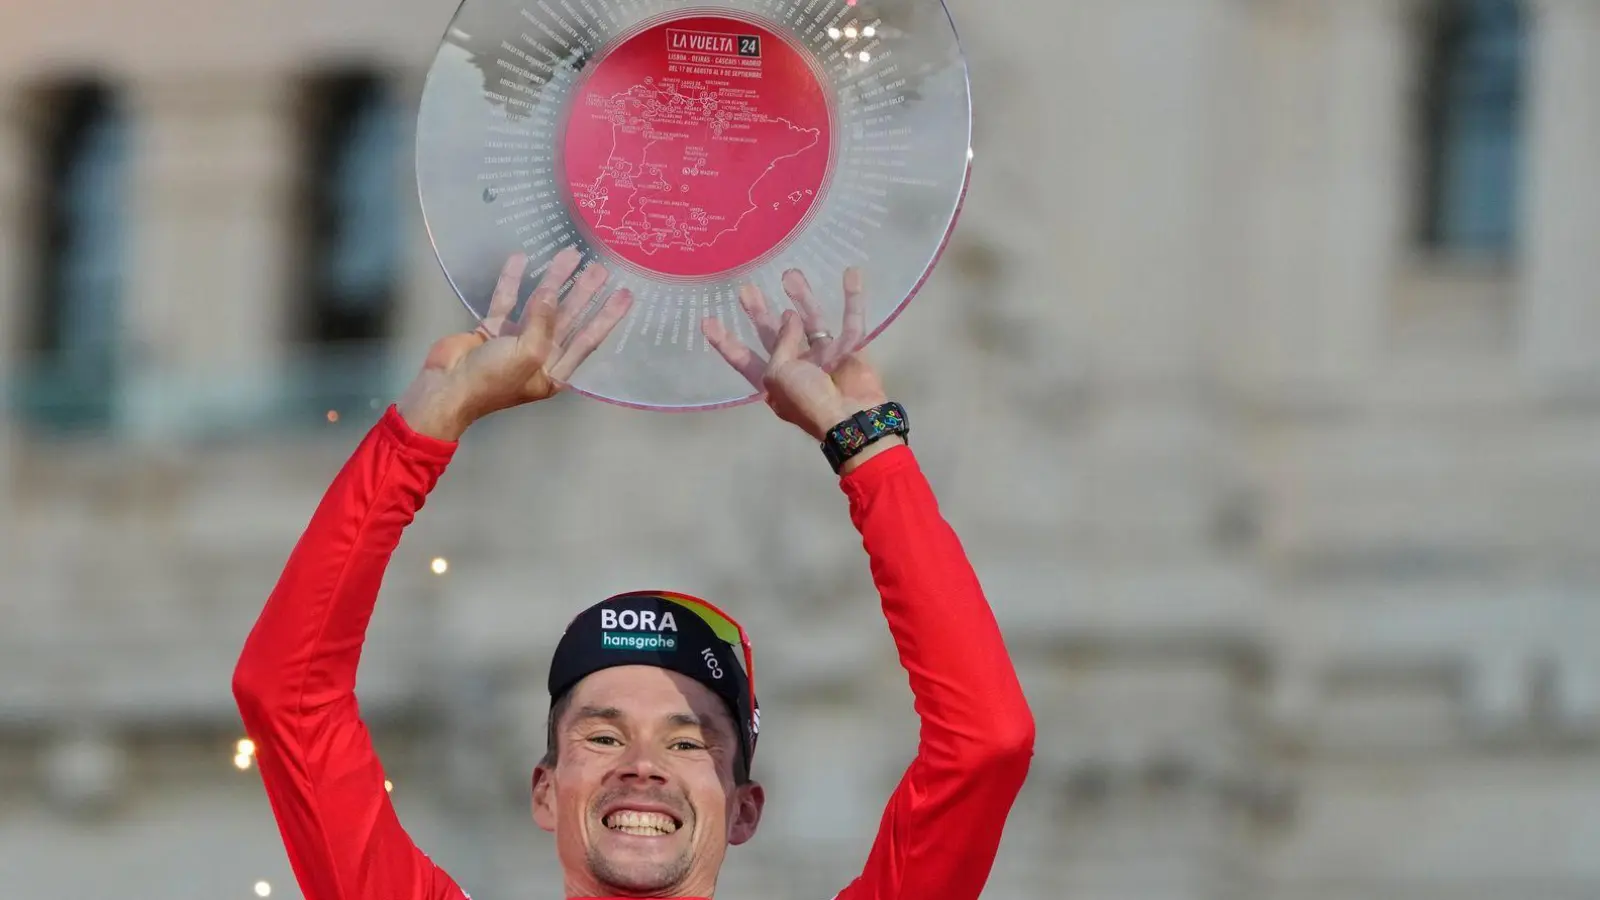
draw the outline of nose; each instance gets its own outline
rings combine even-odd
[[[668,773],[656,751],[645,742],[633,742],[619,760],[619,764],[614,772],[615,776],[626,783],[666,784],[669,780]]]

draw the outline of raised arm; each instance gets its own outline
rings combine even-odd
[[[863,872],[836,900],[976,900],[989,876],[1006,819],[1027,774],[1033,751],[1034,723],[994,617],[956,535],[941,516],[932,491],[908,446],[879,414],[869,441],[865,427],[842,441],[841,485],[849,499],[852,519],[862,535],[888,623],[910,680],[922,726],[918,751],[889,802]],[[728,363],[761,390],[775,413],[820,442],[839,424],[888,401],[876,372],[857,352],[865,330],[861,276],[851,268],[843,276],[843,328],[836,338],[827,331],[820,303],[804,275],[792,270],[783,277],[783,289],[795,308],[777,316],[760,290],[747,286],[739,297],[769,355],[765,360],[712,318],[701,324],[706,337]]]
[[[582,257],[571,248],[555,256],[518,319],[512,319],[528,260],[518,254],[503,269],[485,321],[473,332],[448,336],[434,344],[415,382],[370,431],[328,489],[250,635],[236,667],[233,687],[286,848],[305,900],[455,900],[466,895],[416,847],[399,824],[355,696],[356,674],[364,639],[391,553],[452,457],[457,442],[471,423],[496,411],[549,398],[615,326],[632,302],[626,291],[616,291],[564,346],[552,336],[566,333],[609,276],[604,268],[592,265],[577,276],[563,303],[558,291],[576,273]]]
[[[933,897],[943,900],[977,900],[988,879],[1008,814],[1026,778],[1033,750],[1034,722],[998,627],[956,534],[941,516],[932,491],[908,446],[886,450],[843,477],[842,486],[850,502],[851,517],[862,536],[892,635],[909,678],[921,724],[918,752],[889,800],[863,873],[840,894],[840,900],[892,900]]]
[[[290,861],[306,900],[443,900],[465,896],[453,882],[416,847],[400,825],[384,785],[385,777],[359,710],[354,688],[366,630],[391,553],[452,456],[454,445],[413,432],[392,406],[370,431],[327,490],[249,636],[235,670],[233,688]]]

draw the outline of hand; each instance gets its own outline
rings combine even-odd
[[[563,303],[557,295],[562,285],[577,271],[582,255],[570,246],[555,256],[517,321],[511,319],[528,259],[520,253],[512,256],[502,268],[486,317],[474,331],[444,337],[431,347],[421,371],[396,406],[413,429],[443,440],[456,441],[471,423],[498,410],[547,399],[565,389],[566,381],[630,310],[633,297],[624,289],[609,296],[598,313],[564,346],[559,342],[610,276],[602,265],[590,264],[577,279]]]
[[[770,310],[760,289],[748,284],[739,293],[741,307],[749,315],[770,358],[765,361],[712,317],[703,321],[702,330],[710,344],[757,389],[766,393],[766,402],[782,420],[795,424],[819,442],[831,428],[858,412],[887,401],[877,373],[857,351],[864,336],[865,323],[860,272],[851,267],[843,276],[844,304],[843,327],[838,338],[827,336],[819,305],[805,276],[797,270],[786,272],[782,280],[785,292],[798,311],[786,309],[779,318]]]

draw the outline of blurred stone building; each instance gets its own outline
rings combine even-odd
[[[917,423],[917,448],[1006,625],[1040,725],[1037,757],[987,896],[1095,900],[1575,900],[1600,897],[1600,177],[1600,4],[1589,0],[1043,0],[1001,5],[955,0],[977,95],[976,172],[962,224],[935,279],[874,351]],[[439,273],[417,212],[408,137],[423,74],[453,6],[416,0],[52,1],[0,11],[0,353],[7,399],[0,448],[0,886],[27,900],[176,900],[297,896],[255,771],[237,769],[230,667],[247,630],[327,481],[436,336],[468,324]],[[761,835],[733,853],[722,895],[823,900],[863,861],[882,803],[915,746],[915,716],[842,501],[814,448],[755,407],[707,415],[659,416],[568,398],[476,430],[397,554],[368,646],[360,695],[416,839],[480,898],[558,897],[557,867],[527,812],[527,776],[541,747],[543,663],[568,614],[611,591],[657,585],[713,597],[743,615],[758,641],[768,732],[757,768],[772,797]]]

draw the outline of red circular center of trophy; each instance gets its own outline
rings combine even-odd
[[[782,245],[807,217],[826,179],[831,143],[829,112],[822,86],[798,50],[762,27],[728,17],[696,16],[673,20],[633,35],[596,63],[576,93],[563,144],[564,178],[579,220],[594,239],[631,264],[670,277],[706,277],[748,265]]]

